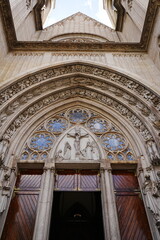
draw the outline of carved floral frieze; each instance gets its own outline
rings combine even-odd
[[[160,106],[159,102],[160,99],[158,95],[151,90],[135,80],[132,79],[126,76],[124,76],[116,72],[111,71],[100,67],[96,67],[91,65],[75,64],[69,65],[68,63],[68,65],[52,68],[47,69],[19,80],[15,83],[10,85],[6,88],[1,90],[0,95],[0,105],[4,104],[6,102],[15,95],[28,88],[35,85],[36,84],[44,81],[51,78],[62,76],[69,74],[78,73],[90,75],[94,76],[108,80],[117,84],[131,91],[135,94],[141,97],[145,100],[153,104],[159,110],[160,110]],[[101,82],[99,84],[103,89],[103,83]],[[89,79],[91,85],[93,84],[91,79],[90,81]]]
[[[16,130],[22,126],[28,119],[47,106],[48,106],[59,101],[63,101],[65,99],[76,97],[84,97],[90,99],[94,99],[94,101],[97,101],[116,110],[116,111],[124,117],[128,119],[132,124],[140,133],[144,139],[146,141],[153,138],[150,132],[143,122],[130,110],[124,105],[110,97],[105,96],[104,94],[98,93],[95,91],[78,87],[76,88],[62,91],[58,93],[52,94],[46,97],[35,103],[27,108],[22,112],[16,118],[11,124],[4,134],[4,136],[8,136],[11,137],[15,134]]]
[[[29,102],[38,99],[40,95],[58,90],[60,88],[68,87],[83,86],[98,90],[114,98],[118,99],[122,102],[129,104],[130,108],[132,108],[132,111],[137,111],[145,117],[152,124],[155,129],[160,130],[160,124],[159,115],[158,111],[160,110],[160,100],[159,96],[152,91],[136,81],[130,78],[111,71],[103,68],[97,67],[91,65],[73,64],[74,65],[69,65],[47,69],[19,80],[15,83],[2,90],[0,94],[0,103],[2,107],[0,121],[0,126],[14,113],[16,109],[20,109],[21,106]],[[76,76],[67,78],[68,74],[76,74]],[[123,109],[122,115],[126,115],[126,110]],[[59,76],[63,76],[63,78],[57,80]],[[86,76],[79,76],[79,74],[84,75]],[[98,76],[98,79],[94,78]],[[10,99],[16,99],[13,101]]]

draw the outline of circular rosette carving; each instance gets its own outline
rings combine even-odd
[[[52,118],[54,119],[50,119],[46,124],[46,129],[50,132],[52,132],[56,134],[60,134],[61,133],[68,128],[68,121],[66,119],[62,118]]]
[[[29,147],[33,150],[40,151],[44,151],[49,150],[52,146],[55,139],[56,138],[52,135],[46,132],[37,132],[39,133],[35,133],[31,138],[29,143]]]
[[[101,139],[102,139],[102,144],[105,149],[109,151],[122,151],[127,147],[127,143],[125,139],[121,134],[117,133],[108,133],[104,135],[103,135]]]
[[[89,120],[87,124],[88,128],[90,128],[91,131],[97,134],[101,134],[106,132],[106,130],[107,132],[109,128],[109,124],[106,120],[99,118],[93,118]]]
[[[89,117],[89,115],[88,111],[87,111],[84,109],[72,109],[74,110],[70,110],[67,115],[70,121],[70,122],[75,123],[83,123],[87,121]]]

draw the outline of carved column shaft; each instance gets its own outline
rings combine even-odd
[[[45,169],[43,175],[42,174],[41,190],[39,198],[37,213],[35,226],[33,240],[47,240],[49,236],[50,223],[52,204],[53,199],[54,181],[54,170],[51,168],[47,168],[49,169]]]
[[[107,212],[107,217],[105,217],[105,224],[108,224],[109,228],[109,236],[110,237],[106,236],[106,239],[116,240],[120,240],[121,239],[120,236],[118,220],[116,208],[115,198],[113,189],[114,189],[113,185],[112,174],[110,170],[106,170],[106,168],[102,174],[102,178],[104,182],[104,189],[102,189],[103,193],[103,201],[104,207],[103,205],[104,213],[105,215]],[[105,226],[105,230],[107,231],[108,226]],[[106,235],[108,235],[107,233]]]
[[[105,183],[104,170],[102,170],[101,173],[101,193],[102,205],[103,221],[104,231],[105,239],[110,239],[110,235],[109,220],[108,212],[107,197],[106,185]]]

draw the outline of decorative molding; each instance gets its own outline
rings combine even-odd
[[[83,53],[79,52],[81,53],[52,53],[52,56],[60,57],[58,56],[65,57],[79,57],[77,58],[82,57],[105,57],[105,54],[103,53],[94,53],[86,52],[88,53]]]
[[[157,9],[160,5],[160,0],[154,1],[156,0],[150,0],[149,3],[143,30],[141,40],[139,43],[114,43],[110,42],[102,43],[81,43],[73,42],[75,43],[61,42],[50,42],[46,41],[42,42],[38,41],[37,42],[25,41],[19,41],[17,40],[13,22],[9,0],[1,0],[0,2],[0,6],[2,10],[3,19],[9,48],[10,50],[37,51],[74,51],[110,51],[115,52],[113,51],[120,52],[122,51],[131,52],[135,51],[140,52],[146,52],[148,47],[149,42],[152,30],[152,28],[155,18],[157,10]],[[119,0],[116,1],[119,2]],[[41,25],[40,28],[41,30]]]
[[[5,108],[4,107],[1,113],[0,122],[0,127],[6,121],[8,120],[9,116],[13,115],[16,110],[16,109],[20,109],[20,106],[27,103],[28,102],[32,101],[32,102],[36,100],[38,95],[40,96],[45,93],[46,94],[52,92],[56,89],[57,90],[65,87],[84,86],[102,91],[105,90],[105,94],[107,94],[107,96],[113,95],[116,99],[120,99],[121,102],[127,102],[130,106],[133,110],[133,108],[140,113],[150,121],[156,129],[160,130],[160,125],[158,120],[158,116],[157,116],[151,111],[149,106],[138,98],[127,91],[109,83],[103,82],[105,81],[97,80],[92,78],[86,77],[74,76],[76,77],[71,77],[63,78],[57,82],[56,80],[48,83],[45,82],[45,86],[43,85],[39,86],[38,89],[32,88],[32,90],[25,92],[14,101]]]
[[[13,56],[43,56],[44,54],[45,53],[41,53],[27,52],[13,52]]]
[[[85,37],[81,38],[83,37],[80,38],[79,36],[78,38],[72,37],[73,38],[68,38],[60,40],[58,41],[61,42],[67,42],[71,43],[69,42],[76,43],[96,43],[101,42],[99,40],[87,38]]]
[[[1,128],[1,134],[3,134],[5,130],[4,125],[6,127],[10,125],[6,133],[11,137],[22,124],[24,122],[43,108],[60,100],[66,99],[78,96],[81,97],[81,96],[98,101],[116,110],[125,118],[129,119],[134,127],[141,133],[145,141],[152,139],[152,135],[159,137],[158,136],[160,128],[159,112],[160,110],[160,99],[158,95],[135,80],[114,71],[101,67],[89,64],[71,63],[73,64],[68,64],[45,69],[18,80],[14,83],[10,84],[2,89],[0,93],[0,101],[1,109],[0,126],[4,126]],[[143,121],[146,125],[144,127]]]
[[[28,107],[22,112],[20,112],[18,116],[14,119],[6,131],[5,130],[4,136],[12,138],[11,137],[16,133],[17,129],[21,127],[28,119],[43,109],[50,105],[59,101],[62,101],[69,98],[80,97],[84,97],[88,99],[92,99],[101,103],[115,110],[121,115],[130,121],[131,123],[138,131],[141,134],[145,141],[147,141],[153,138],[150,132],[150,131],[135,113],[134,113],[123,104],[118,101],[117,101],[111,97],[108,97],[103,94],[98,93],[95,91],[78,87],[76,88],[61,91],[58,93],[53,94],[53,93],[34,103]]]
[[[12,98],[21,92],[30,88],[41,82],[45,82],[50,79],[56,78],[61,76],[65,76],[67,74],[85,74],[85,77],[97,77],[100,79],[95,83],[97,87],[99,86],[100,88],[105,90],[107,86],[103,85],[106,83],[103,81],[109,81],[120,86],[122,88],[132,92],[132,94],[137,96],[152,105],[160,112],[160,97],[153,91],[137,81],[127,76],[121,74],[115,71],[110,70],[106,68],[101,67],[89,64],[71,63],[73,64],[69,64],[48,68],[40,71],[20,79],[13,83],[1,89],[0,94],[0,107],[7,102]],[[92,79],[89,78],[86,83],[86,80],[82,82],[81,79],[78,81],[72,79],[74,84],[84,84],[93,85]]]
[[[134,57],[139,58],[143,58],[144,56],[144,54],[140,53],[113,53],[113,55],[112,53],[113,57],[129,57],[136,58]]]
[[[77,38],[79,39],[92,41],[95,42],[93,41],[98,42],[108,42],[109,40],[107,38],[100,36],[96,34],[84,33],[66,33],[58,35],[54,37],[53,37],[47,41],[57,42],[56,41],[62,42],[63,41],[68,41],[69,39],[73,40],[71,39],[77,39]],[[46,32],[47,30],[49,28],[46,28]]]

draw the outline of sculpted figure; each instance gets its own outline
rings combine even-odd
[[[67,142],[66,141],[64,148],[64,159],[71,159],[71,145]]]
[[[91,141],[88,141],[85,148],[85,154],[87,159],[92,159],[92,146],[90,142]]]
[[[157,187],[157,183],[151,180],[149,175],[145,175],[145,180],[143,186],[143,193],[145,196],[146,204],[148,208],[152,213],[154,215],[155,219],[160,218],[159,213],[160,215],[160,204],[158,203],[159,199],[159,192]]]
[[[0,214],[1,214],[5,211],[7,204],[8,198],[10,195],[10,179],[11,171],[9,168],[4,175],[4,178],[2,182],[2,190],[0,196]]]
[[[4,163],[4,159],[8,148],[9,142],[10,141],[6,138],[2,138],[0,141],[0,165],[3,165]]]
[[[158,161],[159,157],[159,153],[158,153],[156,145],[154,141],[152,140],[150,140],[147,142],[147,146],[148,152],[150,156],[151,161],[153,161],[157,159]]]
[[[75,139],[74,142],[74,147],[76,151],[76,155],[80,155],[81,154],[80,147],[80,140],[85,137],[88,137],[88,134],[83,134],[83,136],[80,132],[80,129],[79,129],[75,131],[75,134],[69,134],[68,132],[67,136],[70,137],[74,138]]]
[[[99,160],[99,152],[95,142],[94,141],[91,143],[92,149],[92,159],[95,160]]]
[[[65,158],[62,156],[62,150],[59,150],[56,154],[55,158],[57,159],[55,160],[61,161]]]

